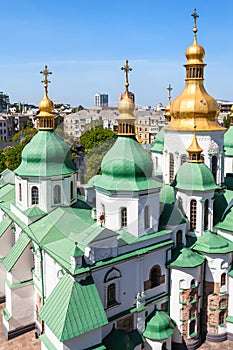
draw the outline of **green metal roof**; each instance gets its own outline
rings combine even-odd
[[[164,131],[165,130],[161,129],[156,136],[155,142],[154,143],[150,150],[152,151],[150,152],[158,153],[162,154],[164,149]]]
[[[108,324],[108,322],[98,291],[91,277],[87,277],[86,279],[79,282],[75,281],[69,274],[63,276],[48,298],[44,305],[40,311],[40,316],[48,327],[49,327],[58,339],[62,342],[93,330]]]
[[[8,184],[4,185],[4,186],[0,188],[0,201],[2,202],[13,201],[15,198],[15,186],[12,184]]]
[[[96,179],[102,175],[96,175],[92,177],[84,187],[87,188],[91,188],[95,186]]]
[[[0,237],[4,234],[12,222],[12,221],[8,216],[4,218],[3,219],[0,223]]]
[[[153,340],[161,340],[166,339],[172,336],[174,332],[175,327],[174,323],[170,318],[166,312],[162,311],[155,311],[155,314],[151,317],[150,318],[148,322],[147,321],[146,329],[143,334],[144,337]]]
[[[219,186],[216,185],[213,175],[208,167],[203,163],[197,163],[188,161],[183,164],[178,170],[175,179],[171,185],[179,189],[186,190],[199,191],[203,191],[219,189]]]
[[[101,165],[102,175],[96,178],[95,182],[95,186],[104,190],[117,191],[139,191],[162,187],[159,183],[152,178],[153,164],[149,155],[133,137],[118,137],[118,138],[112,147],[103,159]]]
[[[46,334],[42,334],[40,337],[40,339],[42,343],[45,347],[48,350],[57,350],[55,346],[52,344],[50,340]]]
[[[72,157],[70,149],[68,145],[62,140],[60,136],[53,131],[44,131],[40,130],[33,138],[30,143],[25,146],[22,153],[22,161],[19,167],[15,171],[16,174],[20,176],[47,176],[64,175],[74,173],[77,169],[72,161]]]
[[[170,263],[170,266],[186,268],[194,268],[200,265],[204,262],[205,258],[204,256],[192,251],[191,249],[187,248],[182,248],[179,256],[174,261]]]
[[[175,199],[174,188],[168,184],[164,184],[161,189],[160,192],[160,202],[162,203],[171,204],[175,202]]]
[[[224,144],[225,156],[228,156],[233,157],[233,127],[232,124],[226,132],[225,131],[224,138]]]
[[[206,253],[220,254],[229,253],[233,251],[233,243],[228,240],[222,236],[216,233],[214,233],[210,231],[205,231],[203,235],[197,238],[196,242],[195,242],[191,248],[194,250]]]
[[[46,213],[41,209],[37,206],[32,206],[34,207],[29,208],[24,211],[24,213],[27,217],[31,217],[45,215]]]
[[[8,272],[12,269],[18,260],[29,244],[30,243],[30,239],[27,235],[26,233],[22,232],[16,242],[10,250],[6,256],[3,260],[3,265]]]
[[[215,226],[218,222],[223,220],[227,216],[230,211],[229,205],[233,200],[233,191],[229,190],[219,190],[221,191],[216,191],[214,197],[213,212],[214,210],[213,220]],[[227,210],[225,209],[229,208],[229,210]],[[225,214],[225,215],[222,214],[226,213]]]
[[[1,187],[7,184],[14,184],[15,182],[15,176],[14,172],[9,169],[5,169],[1,174],[0,179],[0,187]]]
[[[165,205],[161,205],[162,211],[159,220],[159,224],[161,227],[172,226],[176,226],[180,224],[188,222],[187,221],[187,220],[180,210],[176,204],[163,204]]]
[[[106,347],[107,350],[132,350],[138,345],[143,343],[144,342],[142,336],[138,333],[137,329],[127,333],[126,331],[121,329],[116,329],[114,326],[112,330],[103,340],[103,343]]]

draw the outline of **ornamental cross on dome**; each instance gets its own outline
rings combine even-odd
[[[129,82],[128,79],[128,73],[133,70],[132,69],[130,66],[129,68],[128,61],[127,59],[126,62],[125,66],[121,67],[121,70],[125,71],[126,77],[125,88],[126,86],[126,92],[128,93]]]
[[[196,25],[196,21],[198,17],[199,19],[199,16],[196,11],[196,8],[194,8],[194,10],[193,14],[190,15],[194,18],[194,26],[193,30],[194,34],[196,34],[198,30]]]
[[[167,87],[168,93],[168,100],[170,103],[171,97],[171,92],[173,89],[169,83],[169,86]]]
[[[41,81],[44,85],[45,91],[46,96],[47,96],[48,90],[48,85],[51,81],[48,80],[48,75],[52,74],[52,72],[51,72],[47,69],[47,65],[46,64],[44,70],[39,73],[43,75],[44,75],[44,79],[45,80]]]

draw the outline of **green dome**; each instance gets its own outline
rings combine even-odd
[[[225,156],[233,156],[233,126],[230,126],[228,130],[225,132],[224,137],[224,144]]]
[[[134,137],[119,137],[113,146],[103,159],[101,165],[102,175],[96,179],[95,186],[106,190],[135,191],[146,190],[162,186],[156,181],[152,177],[153,164],[151,158],[147,153],[135,139]]]
[[[182,248],[182,249],[179,256],[170,264],[170,266],[186,268],[194,268],[200,265],[205,261],[205,257],[204,256],[192,251],[191,249],[184,247],[186,248]]]
[[[163,203],[170,204],[174,203],[175,199],[174,190],[174,188],[168,184],[166,184],[162,186],[160,193],[160,202]]]
[[[233,248],[233,243],[231,242],[227,239],[220,235],[207,230],[208,231],[205,231],[203,235],[197,238],[197,240],[191,248],[198,251],[206,253],[221,254],[228,253],[232,252]]]
[[[59,135],[52,131],[39,131],[33,138],[30,143],[25,146],[22,153],[22,160],[20,165],[15,171],[16,174],[20,176],[47,176],[64,175],[73,173],[76,171],[76,167],[72,161],[72,157],[70,149],[68,145],[63,141]]]
[[[143,336],[149,339],[154,340],[160,340],[169,338],[174,332],[175,325],[166,312],[162,311],[156,311],[154,315],[149,321],[146,326],[146,330],[144,331]]]
[[[154,143],[151,149],[151,152],[159,153],[163,153],[164,145],[164,131],[165,130],[161,129],[156,136],[155,142]]]
[[[180,167],[172,184],[176,188],[184,190],[202,191],[209,190],[214,190],[220,188],[216,184],[213,175],[208,167],[203,163],[190,162],[186,162]]]

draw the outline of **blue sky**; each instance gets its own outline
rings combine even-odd
[[[205,87],[210,94],[217,99],[226,99],[233,100],[233,0],[204,0],[170,0],[164,1],[156,0],[100,1],[88,0],[13,0],[1,2],[1,21],[0,90],[9,94],[12,102],[38,103],[43,96],[40,72],[46,63],[53,73],[49,90],[50,98],[57,102],[64,102],[87,107],[93,105],[95,92],[109,93],[110,103],[116,106],[120,92],[124,90],[124,76],[120,68],[127,58],[134,71],[130,75],[130,90],[136,94],[136,103],[153,105],[167,102],[167,87],[169,83],[173,86],[172,97],[176,97],[183,90],[185,74],[183,65],[186,61],[185,50],[193,42],[193,20],[191,14],[195,6],[200,17],[198,21],[198,42],[205,48],[206,54],[204,61],[208,64],[205,70]]]

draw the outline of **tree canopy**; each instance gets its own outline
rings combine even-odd
[[[112,131],[101,126],[97,126],[96,128],[86,131],[82,134],[80,138],[80,142],[84,147],[86,155],[86,169],[85,180],[86,184],[94,175],[101,173],[101,163],[104,156],[109,150],[115,142],[117,135]]]
[[[85,150],[85,153],[87,153],[94,147],[102,142],[106,140],[114,139],[117,137],[115,133],[110,130],[111,129],[104,128],[101,126],[99,126],[93,129],[89,130],[88,130],[81,135],[80,139],[80,143],[84,146]]]

